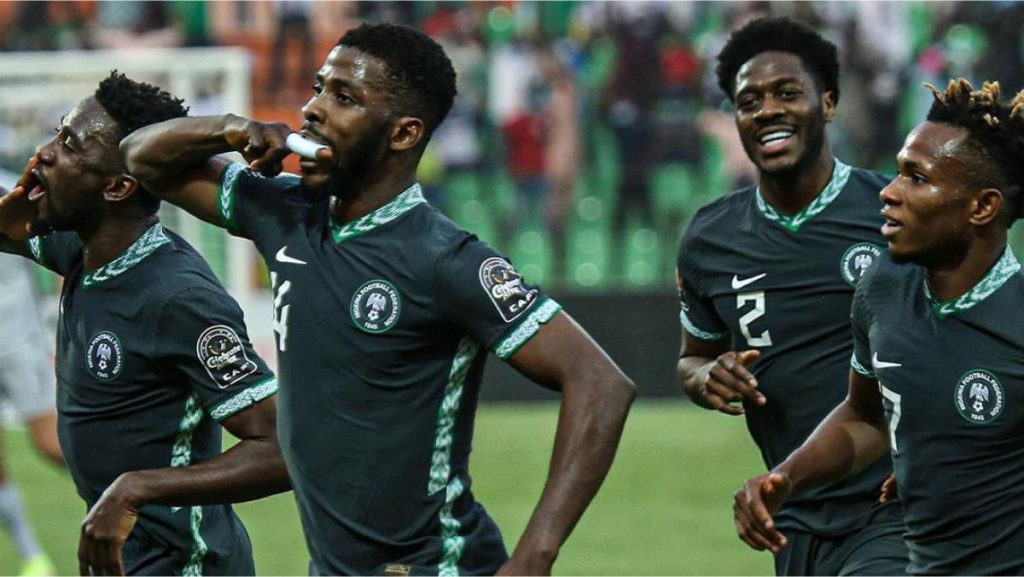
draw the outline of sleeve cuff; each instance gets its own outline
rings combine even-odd
[[[276,377],[271,377],[245,389],[234,396],[223,401],[210,410],[211,417],[218,421],[222,421],[275,394],[278,390]]]
[[[858,360],[855,353],[851,357],[850,363],[852,370],[861,376],[873,380],[877,380],[875,374],[870,370],[864,367]]]
[[[527,317],[517,325],[515,329],[501,339],[494,347],[495,354],[503,360],[507,360],[532,338],[540,330],[540,325],[549,322],[562,308],[557,302],[552,299],[545,297]]]
[[[729,337],[728,333],[722,332],[714,332],[706,331],[693,324],[684,311],[680,309],[680,320],[681,324],[688,334],[702,341],[719,341]]]
[[[42,255],[42,241],[41,237],[35,236],[26,241],[29,250],[34,260],[39,264],[43,264]]]

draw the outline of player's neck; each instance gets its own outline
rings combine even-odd
[[[791,216],[797,214],[818,197],[831,180],[835,164],[835,160],[828,146],[824,147],[813,163],[799,168],[789,173],[777,174],[760,173],[758,186],[761,195],[771,206],[784,215]]]
[[[332,194],[331,210],[334,221],[338,223],[346,223],[362,217],[386,205],[416,182],[414,172],[401,173],[397,171],[392,175],[367,181],[368,183],[362,186],[357,184],[343,193]]]
[[[84,268],[86,272],[98,269],[124,254],[148,229],[158,222],[158,218],[155,214],[142,218],[136,218],[129,221],[119,221],[107,218],[96,230],[90,232],[78,231],[83,244]]]
[[[991,238],[977,239],[958,257],[944,263],[926,266],[926,275],[931,292],[934,298],[941,302],[954,300],[974,288],[988,273],[1005,252],[1007,245],[1005,231],[1002,235],[993,234]]]

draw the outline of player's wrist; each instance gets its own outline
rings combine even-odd
[[[137,510],[148,504],[149,500],[145,490],[146,485],[142,477],[136,472],[127,472],[122,474],[110,485],[105,493],[109,494],[108,498],[113,498],[127,508],[133,510]]]

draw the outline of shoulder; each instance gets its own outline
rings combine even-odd
[[[857,292],[867,299],[879,294],[884,298],[891,298],[894,290],[907,281],[914,274],[915,266],[907,264],[899,264],[894,261],[888,249],[883,249],[881,253],[870,268],[863,274],[858,283]]]
[[[754,200],[755,187],[748,187],[729,194],[707,204],[699,209],[694,215],[687,227],[681,239],[679,250],[679,260],[682,261],[686,255],[699,254],[713,241],[732,234],[748,212]]]
[[[889,183],[892,179],[892,175],[886,175],[876,171],[856,167],[852,167],[851,173],[847,185],[847,189],[867,194],[873,194],[872,200],[877,201],[877,193]]]
[[[145,292],[154,300],[159,302],[180,301],[183,295],[193,294],[216,295],[219,299],[231,299],[226,291],[201,255],[187,241],[171,231],[165,229],[165,233],[170,241],[155,257],[152,269],[155,275]]]

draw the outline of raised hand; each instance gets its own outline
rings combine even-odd
[[[757,389],[757,380],[747,368],[748,364],[760,356],[760,350],[749,350],[740,352],[729,351],[718,356],[709,366],[701,388],[701,395],[710,407],[730,415],[739,415],[744,413],[742,408],[731,403],[748,400],[760,406],[767,402],[765,397]]]
[[[734,494],[734,520],[738,536],[754,550],[769,550],[776,554],[788,543],[785,536],[775,528],[772,516],[792,492],[792,483],[788,476],[778,473],[766,473],[748,480],[741,489]]]
[[[229,120],[225,129],[225,137],[232,148],[241,153],[243,157],[252,169],[268,177],[275,176],[281,172],[283,168],[282,160],[291,153],[286,144],[286,138],[293,130],[284,123],[264,123],[241,117],[232,115]]]

